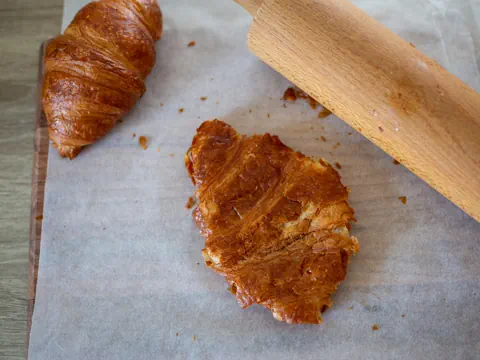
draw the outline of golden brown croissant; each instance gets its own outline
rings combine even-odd
[[[49,136],[62,156],[74,158],[84,146],[91,144],[104,136],[122,116],[128,112],[145,92],[145,79],[155,64],[155,42],[162,36],[162,14],[156,0],[101,0],[89,3],[79,11],[64,33],[53,40],[47,47],[45,62],[45,77],[43,91],[43,105],[49,126]]]
[[[354,218],[354,212],[347,202],[349,192],[342,184],[336,170],[323,160],[315,161],[287,147],[275,136],[268,134],[248,137],[239,135],[229,124],[216,120],[204,122],[197,131],[185,160],[188,172],[197,189],[195,194],[200,203],[194,212],[194,217],[206,240],[203,252],[206,265],[225,277],[239,304],[244,308],[256,303],[270,309],[276,319],[290,323],[304,323],[317,324],[322,322],[321,314],[332,305],[331,296],[345,278],[351,253],[359,252],[358,239],[349,235],[349,224]]]

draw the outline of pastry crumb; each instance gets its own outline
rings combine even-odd
[[[176,334],[177,338],[179,335],[179,333],[177,331]]]
[[[372,331],[376,331],[380,330],[380,326],[376,324],[373,324],[372,329]]]
[[[333,149],[337,149],[340,145],[340,144],[338,141],[333,147]]]
[[[200,98],[201,101],[206,101],[207,99],[207,97],[205,96],[201,97]]]
[[[405,318],[406,315],[404,314],[402,314],[402,318]]]
[[[270,118],[270,113],[267,113],[267,118]]]
[[[337,169],[342,169],[342,167],[340,163],[339,162],[335,162],[335,165]]]
[[[43,220],[43,215],[39,215],[34,218],[39,221]]]
[[[252,113],[252,109],[249,109],[249,113]]]
[[[352,306],[347,309],[349,310],[353,310],[353,306]]]
[[[395,159],[393,159],[393,163],[394,165],[398,165],[401,163]]]
[[[324,136],[321,136],[320,139],[324,142],[328,141],[327,140]]]
[[[148,147],[148,140],[146,136],[140,136],[138,140],[139,142],[139,144],[145,151]]]
[[[286,89],[282,98],[282,99],[287,101],[291,101],[293,102],[297,100],[297,98],[295,90],[293,87],[290,87]]]
[[[380,125],[378,128],[381,133],[385,132],[384,131],[384,130]]]
[[[186,45],[189,47],[194,47],[196,45],[196,41],[193,40],[191,41]]]
[[[407,202],[407,200],[406,196],[401,196],[397,198],[399,199],[397,200],[399,200],[404,204],[408,203]]]
[[[164,105],[164,103],[160,103],[160,107],[163,107]]]
[[[352,132],[348,132],[348,136],[351,136],[353,133]]]
[[[292,88],[295,94],[295,99],[301,98],[306,100],[307,102],[313,110],[316,110],[320,104],[316,100],[299,88],[298,87],[294,89]],[[286,90],[288,91],[290,88]]]
[[[410,45],[411,46],[414,48],[416,48],[416,47],[412,42],[409,43]]]
[[[183,113],[184,112],[184,108],[179,108],[178,111],[179,113]]]
[[[189,197],[187,202],[185,206],[187,209],[191,209],[195,205],[196,201],[194,197]]]
[[[159,148],[158,146],[156,151],[159,152],[161,151],[160,146]]]
[[[192,337],[192,341],[195,341],[196,340],[196,336],[194,334]]]
[[[332,112],[328,109],[324,107],[318,114],[318,118],[320,119],[325,118],[332,114]]]
[[[134,139],[136,137],[136,133],[133,133],[132,136]]]
[[[170,153],[169,155],[170,157],[174,157],[174,153]]]

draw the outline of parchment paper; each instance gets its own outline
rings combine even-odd
[[[105,139],[83,151],[73,162],[60,158],[55,150],[50,150],[37,295],[29,351],[30,359],[372,359],[469,359],[480,358],[480,225],[400,165],[395,167],[390,157],[334,116],[322,119],[302,101],[282,107],[281,98],[289,83],[248,52],[245,39],[251,17],[231,0],[161,0],[165,21],[164,38],[157,44],[158,62],[147,82],[148,91],[133,110]],[[336,294],[334,308],[328,311],[321,326],[292,326],[273,320],[271,313],[257,305],[241,311],[223,279],[204,266],[200,252],[204,244],[184,203],[194,190],[184,168],[183,157],[200,122],[217,116],[244,133],[273,132],[294,149],[341,164],[342,181],[352,189],[351,202],[359,220],[351,232],[359,238],[362,251],[352,260],[347,279]],[[479,92],[480,88],[480,3],[476,0],[358,0],[354,2],[453,72]],[[66,0],[63,27],[65,27],[85,1]],[[140,134],[149,137],[149,148],[145,151],[137,144]],[[377,332],[370,329],[375,322],[381,328]],[[406,206],[396,199],[406,195]],[[191,40],[196,40],[196,47],[186,47]],[[323,135],[327,142],[316,140]]]

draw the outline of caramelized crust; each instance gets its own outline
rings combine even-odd
[[[49,125],[49,136],[62,156],[73,158],[81,151],[82,147],[90,144],[103,137],[115,124],[124,115],[130,110],[145,91],[144,80],[155,64],[155,41],[159,39],[162,33],[162,14],[155,0],[102,0],[89,3],[79,11],[64,33],[50,42],[46,50],[43,95],[43,106]]]
[[[230,125],[217,120],[204,122],[199,128],[185,159],[187,171],[197,189],[196,194],[199,204],[194,213],[195,220],[206,240],[203,252],[206,265],[225,277],[239,304],[244,308],[256,303],[270,309],[276,319],[290,323],[321,323],[321,313],[333,305],[330,297],[345,278],[350,254],[359,251],[358,241],[349,235],[349,222],[354,220],[354,213],[347,203],[348,191],[342,184],[336,170],[323,160],[315,161],[287,147],[275,136],[268,135],[247,137],[239,135]]]

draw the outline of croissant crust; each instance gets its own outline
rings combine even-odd
[[[145,91],[145,79],[154,67],[156,54],[155,43],[162,36],[162,14],[156,0],[102,0],[89,3],[79,11],[64,33],[53,40],[47,45],[45,61],[45,75],[43,89],[43,108],[48,121],[50,139],[63,157],[74,158],[84,146],[91,144],[104,136],[122,116],[129,112]]]
[[[315,161],[287,147],[275,136],[268,134],[248,137],[240,135],[228,124],[217,120],[204,122],[200,127],[185,158],[186,167],[193,182],[197,186],[196,195],[199,203],[194,212],[194,217],[206,240],[203,255],[207,266],[224,276],[242,309],[256,303],[271,311],[276,319],[290,323],[304,323],[317,324],[322,321],[321,314],[332,305],[331,296],[346,276],[350,255],[360,250],[357,238],[349,236],[349,223],[354,220],[354,212],[347,202],[348,190],[342,184],[336,170],[322,159]]]

